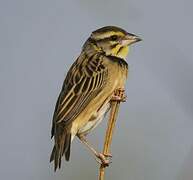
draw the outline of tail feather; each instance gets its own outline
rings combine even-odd
[[[61,133],[63,134],[58,136],[54,135],[56,136],[55,139],[55,144],[52,151],[50,158],[50,162],[54,161],[54,169],[56,172],[57,168],[61,168],[61,160],[63,155],[65,154],[65,158],[68,162],[69,161],[70,155],[71,139],[71,134],[64,131]]]
[[[54,146],[50,157],[50,161],[51,163],[54,159],[55,155],[55,145]]]
[[[65,151],[65,157],[66,161],[69,161],[70,156],[71,142],[71,133],[70,135],[66,137],[65,146],[64,153]]]

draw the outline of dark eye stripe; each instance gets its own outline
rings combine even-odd
[[[115,41],[120,37],[117,35],[114,35],[100,39],[95,40],[98,42],[112,41]],[[117,37],[116,40],[112,38],[116,36]]]
[[[114,41],[118,40],[118,36],[116,35],[112,35],[111,38],[112,41]]]
[[[102,39],[98,39],[95,41],[99,42],[103,42],[112,40],[111,39],[111,37],[107,37]]]

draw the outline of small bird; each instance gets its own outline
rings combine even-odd
[[[126,57],[129,51],[129,46],[141,40],[138,36],[127,32],[119,27],[113,26],[107,26],[99,29],[91,33],[91,34],[83,46],[82,51],[76,61],[74,62],[69,70],[65,79],[55,107],[52,124],[51,137],[54,137],[55,143],[50,158],[50,162],[54,161],[54,169],[61,168],[61,159],[64,154],[65,158],[69,162],[70,155],[71,143],[76,135],[94,154],[102,163],[108,163],[107,159],[110,155],[99,153],[89,144],[85,136],[101,122],[105,115],[111,107],[111,100],[117,100],[124,101],[125,97],[124,92],[124,87],[128,72],[128,65],[126,61]]]

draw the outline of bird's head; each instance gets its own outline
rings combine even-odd
[[[130,45],[135,43],[142,40],[141,39],[141,38],[133,34],[129,33],[122,29],[118,27],[112,26],[108,26],[101,28],[93,32],[92,33],[89,39],[90,39],[90,42],[94,44],[98,50],[102,51],[107,55],[115,56],[121,58],[125,59],[128,53],[129,47]]]

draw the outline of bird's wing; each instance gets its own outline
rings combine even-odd
[[[58,101],[56,105],[54,116],[54,122],[58,123],[62,122],[65,124],[67,124],[72,121],[79,115],[92,99],[94,97],[102,90],[106,81],[108,72],[107,68],[102,64],[102,60],[101,56],[97,55],[93,55],[92,57],[82,60],[82,58],[80,58],[73,64],[68,73],[64,82],[62,90],[59,96]]]

